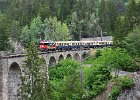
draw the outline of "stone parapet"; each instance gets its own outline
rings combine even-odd
[[[9,52],[5,51],[0,51],[0,57],[10,56],[9,55],[11,54]]]
[[[2,100],[3,96],[2,93],[3,95],[3,69],[2,71],[3,67],[2,69],[3,65],[2,67],[2,62],[0,58],[0,100]]]
[[[24,67],[23,67],[25,63],[24,61],[27,59],[27,55],[25,54],[13,54],[9,52],[4,51],[0,51],[0,100],[18,100],[16,99],[17,93],[17,89],[19,88],[20,78],[20,73],[23,74],[22,72],[24,69]],[[59,61],[63,59],[70,58],[77,60],[82,61],[83,57],[86,53],[89,53],[89,50],[80,50],[82,51],[75,50],[71,51],[55,52],[44,53],[40,52],[38,53],[39,57],[43,58],[46,62],[47,66],[47,71],[48,67],[51,67],[58,63]],[[47,73],[46,73],[47,75],[49,74]]]

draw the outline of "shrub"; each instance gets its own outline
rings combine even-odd
[[[90,98],[95,97],[101,93],[106,89],[106,86],[108,82],[111,78],[110,71],[105,67],[107,66],[98,65],[100,66],[95,65],[97,66],[92,66],[90,70],[87,74],[88,75],[84,75],[86,78],[85,82],[86,80],[86,89],[85,87],[86,91],[88,91],[88,97]]]
[[[121,79],[121,83],[122,89],[130,89],[134,84],[133,79],[128,77],[124,77]]]
[[[120,93],[121,89],[122,88],[118,86],[114,86],[112,89],[111,94],[111,100],[117,100],[117,97]]]
[[[125,89],[130,89],[134,84],[133,79],[129,77],[125,77],[127,76],[123,77],[119,77],[112,79],[113,86],[110,94],[110,100],[117,100],[117,98],[122,91],[124,90],[125,92]]]

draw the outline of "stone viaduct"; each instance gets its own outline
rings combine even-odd
[[[17,100],[17,89],[18,89],[21,82],[20,77],[22,73],[23,67],[24,62],[26,59],[27,58],[25,54],[21,54],[11,55],[4,52],[1,52],[0,55],[0,100]],[[40,53],[39,56],[45,59],[46,63],[48,66],[49,67],[53,66],[54,65],[59,62],[59,61],[63,59],[70,58],[82,61],[84,57],[84,55],[88,53],[90,51],[88,50],[84,50],[80,51],[69,51],[61,52],[45,53]]]

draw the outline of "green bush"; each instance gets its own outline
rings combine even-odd
[[[134,64],[134,60],[133,59],[128,53],[125,49],[117,48],[112,48],[114,49],[110,48],[105,48],[96,52],[95,56],[89,56],[84,62],[84,64],[94,64],[92,65],[98,64],[99,66],[99,64],[107,67],[111,69],[119,70],[130,71],[130,72],[135,70],[136,68]]]
[[[93,66],[89,69],[91,70],[89,71],[84,72],[88,74],[85,75],[84,73],[84,77],[86,77],[86,80],[85,78],[86,86],[85,84],[86,88],[85,87],[86,91],[88,91],[88,95],[86,95],[90,98],[95,97],[101,93],[105,90],[108,82],[111,78],[110,71],[105,67],[107,66],[97,65],[99,66],[95,65],[97,66]]]
[[[65,59],[67,60],[63,60],[57,64],[57,65],[52,68],[49,69],[49,75],[50,79],[55,79],[55,78],[59,79],[63,79],[65,75],[66,76],[74,73],[75,71],[80,69],[80,64],[79,63],[75,61],[70,59]]]
[[[112,88],[111,95],[111,100],[117,100],[118,95],[120,94],[121,88],[119,86],[115,86]]]
[[[130,89],[134,84],[133,79],[129,77],[125,77],[127,76],[123,77],[119,77],[112,79],[113,86],[110,94],[110,100],[116,100],[119,95],[122,91],[125,91],[125,89]]]
[[[93,64],[93,63],[95,59],[95,57],[93,56],[88,56],[83,63],[86,64]]]
[[[64,60],[60,62],[55,66],[53,68],[49,69],[50,82],[52,83],[53,87],[53,92],[54,100],[81,100],[81,99],[83,95],[83,87],[81,83],[81,73],[80,75],[81,68],[79,63],[75,61],[70,59],[65,59],[67,60]]]
[[[128,77],[124,77],[121,79],[121,83],[122,89],[127,89],[131,88],[134,84],[133,79]]]

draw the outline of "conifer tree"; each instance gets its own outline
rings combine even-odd
[[[38,57],[37,49],[36,49],[34,41],[33,43],[32,41],[27,51],[27,58],[25,62],[24,69],[24,73],[21,78],[22,82],[21,87],[19,93],[20,97],[21,95],[21,100],[49,100],[49,97],[52,97],[47,95],[49,95],[48,89],[49,91],[47,71],[48,70],[46,66],[45,61],[44,59]]]
[[[8,18],[5,14],[1,14],[0,12],[0,51],[8,50],[10,47],[9,39],[10,35],[10,29],[11,25],[10,27],[11,22],[10,18]]]
[[[130,26],[129,28],[132,30],[136,22],[136,15],[137,11],[136,8],[136,4],[135,0],[131,0],[128,6],[128,11],[127,15]]]

